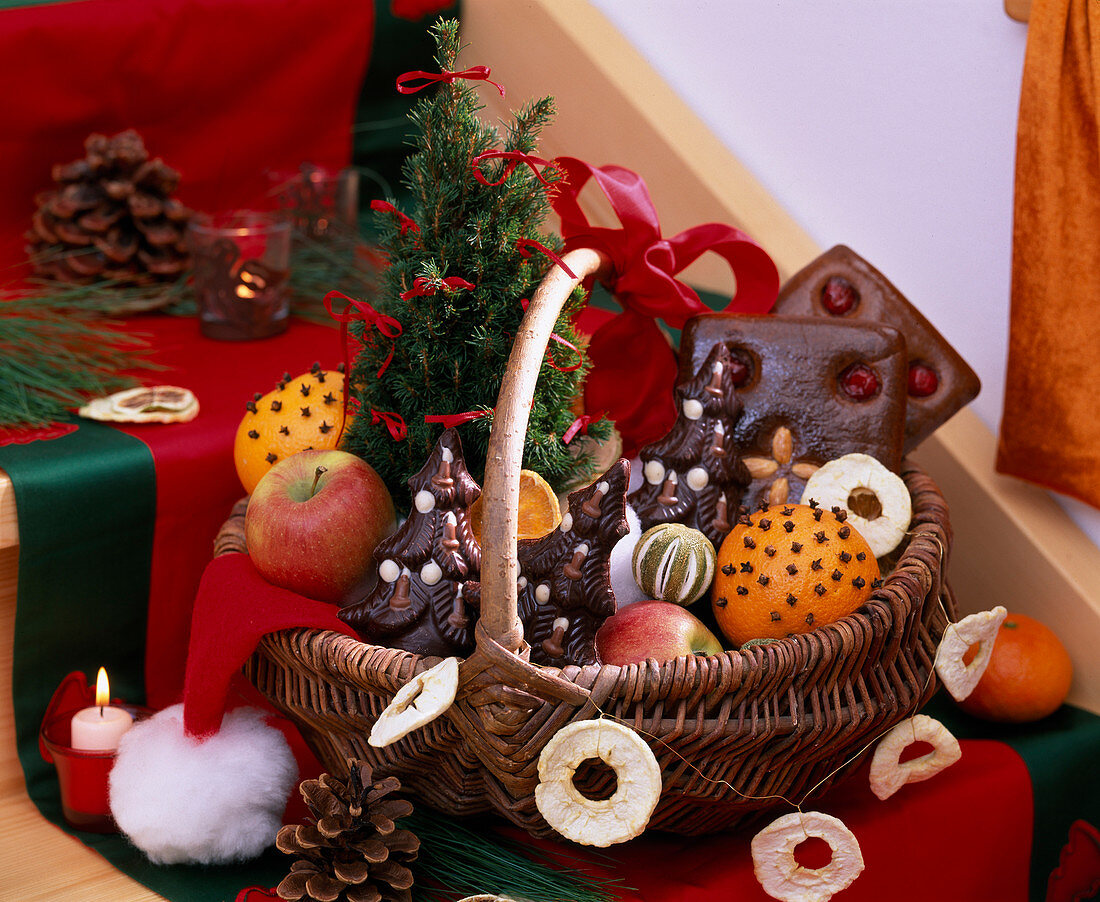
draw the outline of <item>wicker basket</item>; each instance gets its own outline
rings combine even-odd
[[[946,503],[933,481],[910,462],[902,471],[915,508],[909,539],[895,567],[865,606],[843,620],[779,642],[705,658],[690,656],[659,664],[549,668],[528,663],[516,612],[518,489],[523,436],[534,385],[557,313],[576,280],[554,266],[533,299],[517,338],[497,405],[486,474],[481,617],[476,630],[477,650],[460,665],[459,695],[446,715],[385,749],[371,748],[366,740],[373,723],[401,685],[439,660],[366,644],[334,632],[298,629],[266,635],[244,669],[251,682],[295,722],[326,769],[343,774],[349,756],[368,761],[377,773],[394,775],[424,803],[455,816],[493,811],[537,836],[555,836],[534,803],[539,752],[564,724],[606,714],[632,727],[649,743],[662,769],[663,791],[649,827],[691,835],[727,828],[779,803],[806,801],[849,773],[882,733],[919,710],[936,689],[932,667],[936,646],[955,609],[943,575],[951,542]],[[568,254],[565,261],[579,277],[598,271],[607,261],[591,250]],[[223,532],[218,549],[239,548],[240,509]],[[610,778],[596,774],[591,789]]]

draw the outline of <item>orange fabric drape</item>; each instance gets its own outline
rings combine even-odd
[[[1100,139],[1100,0],[1037,0],[1032,4],[1019,111],[1014,212],[1010,335],[1005,398],[997,462],[998,471],[1034,482],[1100,507]]]

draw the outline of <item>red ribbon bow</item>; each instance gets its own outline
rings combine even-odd
[[[537,180],[546,187],[551,187],[552,183],[546,179],[539,170],[537,166],[552,166],[552,162],[518,151],[491,150],[480,154],[473,159],[471,164],[476,180],[485,186],[498,186],[503,184],[520,163],[527,165]],[[489,181],[481,168],[481,162],[491,159],[500,159],[508,161],[505,166],[500,177],[495,181]]]
[[[404,237],[410,230],[418,234],[420,230],[418,224],[408,216],[400,211],[392,204],[388,202],[380,200],[373,200],[370,205],[372,210],[391,213],[397,218],[400,224],[400,236]]]
[[[414,280],[412,288],[400,294],[402,300],[410,300],[417,297],[434,295],[441,288],[451,292],[463,289],[470,291],[475,289],[475,285],[457,276],[436,280],[425,277],[418,277]]]
[[[432,414],[424,415],[424,423],[437,423],[442,424],[445,429],[459,426],[467,422],[485,417],[490,415],[491,411],[485,410],[476,410],[453,414]]]
[[[403,418],[400,414],[393,412],[376,410],[371,407],[372,424],[383,423],[387,429],[394,441],[400,441],[406,438],[407,432],[407,427]]]
[[[594,167],[578,159],[565,157],[554,160],[566,183],[551,202],[561,219],[566,248],[589,247],[607,254],[614,270],[605,283],[624,310],[596,327],[587,351],[593,366],[586,379],[585,400],[587,410],[606,413],[615,423],[624,441],[624,455],[632,456],[641,446],[665,434],[676,418],[671,395],[677,376],[676,356],[657,324],[657,317],[678,330],[693,316],[710,311],[693,290],[674,277],[708,250],[727,261],[736,279],[737,290],[725,311],[747,313],[767,313],[778,294],[779,276],[773,260],[750,236],[726,224],[702,224],[667,239],[661,236],[660,223],[644,182],[638,174],[619,166]],[[590,178],[603,191],[620,221],[621,228],[602,228],[591,225],[578,204],[579,193]]]
[[[439,73],[434,73],[417,70],[404,73],[396,79],[396,87],[398,92],[402,94],[410,94],[415,93],[435,83],[442,83],[453,84],[457,79],[478,80],[486,81],[498,89],[501,97],[505,97],[505,90],[503,86],[489,79],[491,71],[489,67],[483,66],[475,66],[459,72],[443,71]],[[418,81],[422,82],[417,84],[409,84]]]
[[[573,422],[563,435],[562,440],[567,446],[578,433],[587,433],[587,428],[589,424],[595,421],[595,418],[587,414],[584,414],[574,420]]]

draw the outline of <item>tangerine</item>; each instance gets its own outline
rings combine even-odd
[[[712,605],[719,628],[730,641],[740,646],[754,639],[775,639],[806,632],[849,615],[867,601],[880,576],[877,560],[866,541],[846,520],[846,512],[839,508],[828,511],[814,505],[789,504],[771,506],[743,517],[723,541],[718,556],[718,569],[712,589]]]
[[[1023,614],[1009,613],[998,630],[986,670],[972,693],[958,704],[967,712],[984,719],[1001,722],[1022,723],[1040,719],[1054,712],[1064,701],[1072,682],[1073,666],[1067,651],[1055,633],[1043,623]]]
[[[562,516],[557,496],[551,486],[535,471],[524,469],[520,473],[519,496],[519,511],[517,539],[538,538],[550,532],[561,522]],[[480,544],[483,518],[483,496],[479,496],[470,507],[470,527],[476,539]]]
[[[234,445],[234,458],[238,476],[246,492],[250,495],[260,480],[276,462],[303,450],[329,450],[336,447],[342,432],[344,413],[343,372],[324,370],[315,363],[310,371],[292,379],[288,372],[277,384],[276,389],[265,395],[256,394],[246,405],[247,410],[237,429]]]

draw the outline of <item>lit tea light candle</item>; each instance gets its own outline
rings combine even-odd
[[[133,724],[132,715],[126,710],[109,704],[110,698],[109,683],[105,669],[101,667],[98,672],[96,690],[96,705],[78,711],[71,720],[71,748],[93,751],[111,751],[117,749],[121,737]]]

